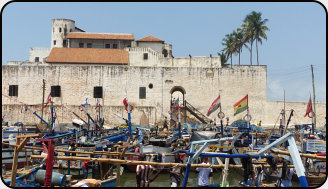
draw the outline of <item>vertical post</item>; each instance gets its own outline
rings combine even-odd
[[[223,121],[224,120],[220,119],[221,125],[221,132],[223,138]]]
[[[54,120],[53,109],[53,101],[51,101],[51,126],[50,124],[51,131],[52,133]]]
[[[229,158],[225,158],[225,166],[223,172],[222,186],[219,187],[226,187],[226,183],[228,175],[229,160]]]
[[[20,138],[17,138],[16,136],[16,145],[18,145],[14,147],[14,154],[12,168],[11,182],[10,185],[11,187],[15,187],[16,177],[18,162],[18,155],[19,151],[18,150],[18,146],[20,143]]]
[[[42,102],[41,113],[41,118],[43,118],[43,113],[44,101],[45,87],[45,81],[43,78],[43,88],[42,86],[43,90]],[[42,120],[40,120],[40,125],[42,122]]]
[[[302,161],[302,160],[298,151],[297,146],[293,137],[291,136],[289,136],[288,139],[289,146],[287,147],[294,164],[296,172],[300,182],[300,186],[303,187],[308,187],[308,183],[307,181],[304,173],[305,171]]]
[[[116,173],[117,177],[116,182],[116,187],[120,187],[120,165],[122,164],[117,164],[117,175]]]
[[[223,115],[221,110],[221,106],[220,105],[220,110],[219,115],[221,126],[221,132],[223,138],[223,119],[222,121]]]
[[[179,138],[183,137],[181,135],[181,120],[180,111],[180,107],[179,109],[179,113],[178,111],[179,115],[178,113],[179,119],[178,128]]]
[[[191,163],[188,163],[185,171],[185,176],[183,182],[182,187],[186,187],[187,185],[189,174],[191,166]]]
[[[311,64],[312,79],[313,91],[313,110],[311,110],[315,112],[314,113],[312,117],[314,117],[314,121],[313,125],[315,125],[312,127],[316,128],[316,114],[315,99],[315,91],[314,78],[313,65]]]
[[[129,130],[129,134],[131,138],[132,136],[131,122],[131,117],[130,106],[129,102],[127,102],[128,104],[128,116]]]
[[[248,139],[249,141],[250,139],[249,133],[250,129],[250,120],[247,121],[248,127],[247,131]],[[249,112],[248,103],[247,105],[247,117],[250,118],[249,116]]]
[[[285,102],[285,89],[284,91],[284,108],[283,121],[283,126],[286,126],[286,115]],[[281,136],[282,136],[282,135],[281,134]]]

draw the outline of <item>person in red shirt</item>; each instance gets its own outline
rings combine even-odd
[[[85,161],[83,164],[82,168],[83,172],[83,179],[87,179],[88,177],[88,170],[92,165],[92,163],[88,161]]]

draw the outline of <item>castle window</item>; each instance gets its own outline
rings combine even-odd
[[[113,44],[113,49],[117,49],[117,44]]]
[[[67,40],[63,40],[63,47],[67,47]]]
[[[146,87],[139,87],[139,99],[146,99]]]
[[[70,32],[72,32],[72,29],[70,29]]]
[[[18,96],[18,85],[9,85],[9,96]]]
[[[103,96],[103,88],[100,86],[96,86],[98,87],[94,87],[94,98],[102,98]]]
[[[63,31],[61,30],[63,29],[59,28],[59,32]]]
[[[105,44],[105,48],[110,48],[110,44]]]
[[[153,84],[151,82],[148,87],[151,89],[153,88]]]
[[[39,62],[39,57],[35,57],[35,62]]]
[[[87,43],[87,48],[92,48],[92,43]]]
[[[53,44],[56,45],[56,40],[55,41],[54,39]]]
[[[148,53],[144,53],[143,55],[143,59],[146,60],[148,59]]]
[[[51,96],[54,97],[60,97],[61,95],[61,86],[51,86]]]
[[[64,35],[68,34],[67,33],[67,28],[64,28]]]
[[[168,51],[165,49],[163,49],[162,53],[164,56],[165,57],[169,56],[168,55]]]
[[[84,47],[84,43],[79,43],[79,48],[83,48]]]

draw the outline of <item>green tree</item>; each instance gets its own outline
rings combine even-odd
[[[252,11],[251,13],[246,16],[243,22],[244,22],[242,25],[244,33],[244,42],[248,42],[250,45],[250,55],[251,53],[250,62],[252,66],[252,48],[254,40],[256,42],[257,60],[257,65],[259,65],[258,54],[258,42],[262,44],[262,38],[267,39],[266,31],[270,31],[268,27],[266,26],[265,25],[268,20],[269,19],[262,19],[262,14],[263,13],[259,12]]]
[[[231,69],[232,67],[232,54],[236,54],[234,39],[233,34],[227,34],[223,40],[222,44],[224,47],[222,51],[223,51],[223,53],[227,56],[228,60],[230,56],[231,62]]]
[[[247,44],[243,41],[244,35],[244,31],[241,29],[239,28],[235,31],[234,29],[233,34],[233,40],[235,44],[235,50],[236,52],[239,56],[239,66],[240,64],[240,55],[242,51],[243,46],[246,46],[248,48]]]
[[[220,52],[218,52],[218,56],[220,56],[221,64],[222,69],[224,67],[228,67],[229,65],[230,64],[226,64],[228,60],[227,56],[226,55],[222,50],[220,54]]]

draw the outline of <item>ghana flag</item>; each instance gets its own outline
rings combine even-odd
[[[234,107],[234,116],[246,110],[248,106],[248,93],[246,96],[236,103],[235,103],[233,107]]]

